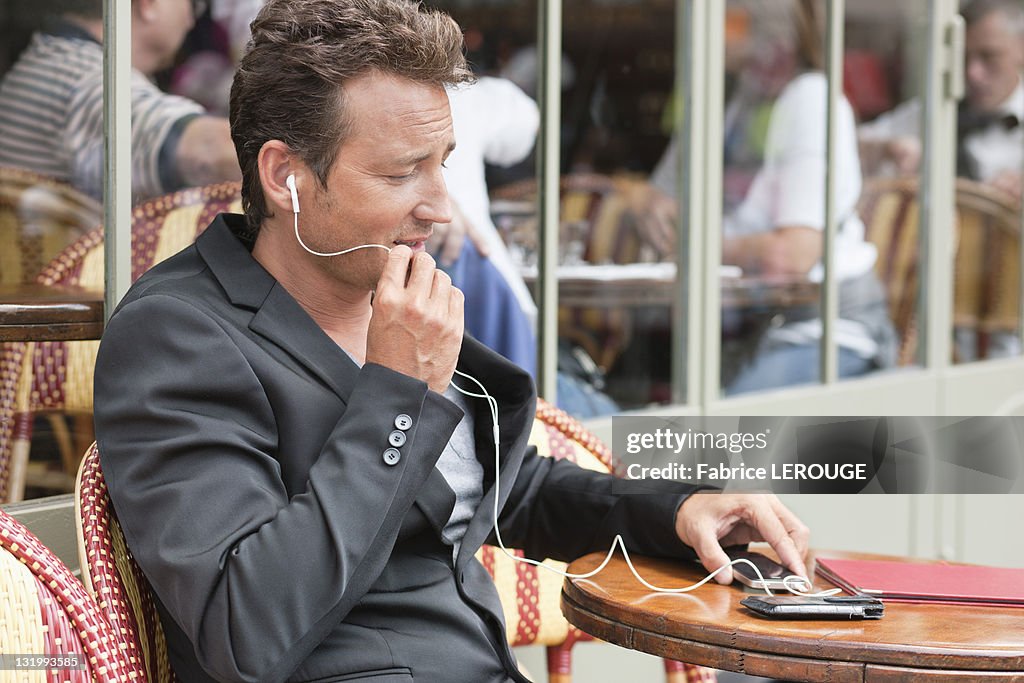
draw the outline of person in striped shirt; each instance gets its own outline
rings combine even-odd
[[[98,0],[73,0],[62,5],[66,10],[33,36],[30,44],[0,84],[0,164],[23,168],[67,182],[97,199],[102,195],[104,134],[103,107],[102,3]],[[170,64],[194,21],[196,6],[192,0],[132,0],[132,61],[131,94],[132,118],[132,192],[135,202],[185,187],[241,178],[227,119],[206,115],[204,108],[190,100],[162,92],[149,78],[152,74]]]

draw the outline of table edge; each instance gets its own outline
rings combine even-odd
[[[800,641],[777,639],[758,647],[759,639],[742,637],[734,631],[725,629],[715,632],[699,626],[693,628],[703,636],[710,636],[699,640],[685,630],[678,634],[657,633],[641,623],[623,621],[613,622],[584,605],[577,596],[584,595],[571,578],[565,580],[561,594],[561,611],[570,623],[591,635],[636,650],[637,633],[648,639],[670,640],[713,649],[779,658],[793,658],[808,662],[840,662],[870,666],[884,666],[907,667],[923,671],[944,671],[963,670],[993,674],[1024,671],[1024,652],[980,653],[973,651],[934,648],[934,655],[928,658],[928,663],[937,665],[921,668],[922,659],[927,653],[894,648],[880,648],[867,651],[870,656],[865,657],[863,647],[824,640],[804,640]],[[575,621],[573,617],[604,623],[608,626],[599,633],[594,633]],[[816,657],[814,651],[828,650],[830,658]],[[619,628],[629,630],[628,636],[615,632]],[[651,652],[665,657],[665,653]],[[845,656],[844,660],[835,656]]]

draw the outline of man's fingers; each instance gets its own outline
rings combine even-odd
[[[448,306],[449,316],[455,320],[462,321],[464,326],[464,293],[456,287],[452,285],[448,302]]]
[[[764,540],[768,542],[779,556],[781,563],[800,576],[807,577],[807,571],[803,561],[803,555],[785,527],[771,504],[753,505],[751,523],[758,531]]]
[[[809,549],[810,529],[777,498],[773,497],[772,501],[772,505],[786,530],[789,536],[793,541],[801,557],[805,557]]]
[[[436,269],[433,276],[433,280],[430,293],[430,299],[436,301],[447,310],[448,306],[448,299],[452,288],[452,284],[450,276],[440,269]]]
[[[408,246],[402,245],[398,245],[391,250],[378,283],[378,290],[384,285],[391,286],[400,289],[404,289],[409,268],[409,261],[413,256],[413,252]]]
[[[425,300],[428,297],[431,290],[433,279],[433,275],[436,270],[436,264],[433,258],[428,254],[424,252],[418,252],[412,258],[412,262],[406,287],[409,291],[422,293]]]
[[[709,573],[729,563],[730,559],[719,543],[714,530],[711,526],[702,525],[697,531],[696,538],[692,546],[696,552],[700,560]],[[724,585],[730,584],[733,580],[732,567],[724,569],[715,576],[715,581]]]

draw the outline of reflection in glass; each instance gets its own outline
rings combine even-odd
[[[966,94],[959,107],[956,136],[958,244],[957,248],[954,317],[954,361],[958,362],[1020,355],[1019,319],[1020,291],[1020,218],[1024,153],[1024,82],[1024,6],[1015,1],[972,0],[961,9],[966,26],[964,74]]]
[[[562,104],[563,150],[562,231],[568,233],[566,259],[582,251],[582,264],[566,266],[559,286],[561,297],[559,333],[563,352],[586,366],[581,350],[593,359],[598,371],[581,375],[589,386],[602,390],[622,409],[671,401],[672,305],[677,279],[672,263],[653,264],[663,254],[639,232],[637,208],[651,192],[647,177],[663,150],[670,129],[677,4],[663,0],[647,0],[635,3],[566,2],[563,35],[564,54],[573,67],[574,83],[564,94]]]
[[[970,0],[961,9],[967,27],[964,66],[966,93],[958,108],[955,145],[957,172],[955,199],[957,249],[954,276],[953,362],[1020,355],[1021,347],[1017,330],[1019,318],[1019,243],[1021,170],[1024,165],[1024,130],[1018,125],[1024,113],[1024,86],[1020,83],[1024,64],[1024,8],[1017,2],[997,0]],[[922,110],[920,93],[902,87],[901,103],[861,127],[861,146],[866,168],[877,177],[870,180],[871,200],[864,205],[882,215],[905,215],[906,231],[916,230],[918,175],[922,158]],[[902,254],[909,239],[884,239],[892,270],[914,285],[893,302],[894,318],[904,334],[901,362],[913,361],[914,349],[906,349],[917,327],[910,298],[916,295],[916,254]],[[920,24],[925,10],[920,5],[905,15]]]
[[[69,92],[82,85],[79,78],[67,75],[83,62],[95,64],[102,78],[102,51],[94,40],[93,58],[61,52],[54,61],[40,58],[56,28],[55,20],[66,11],[76,11],[99,23],[103,4],[83,2],[0,3],[0,300],[22,305],[20,309],[72,314],[89,309],[89,322],[48,325],[48,333],[63,333],[69,338],[96,338],[102,328],[102,292],[53,287],[47,276],[71,262],[70,254],[94,235],[103,218],[99,192],[88,192],[74,182],[67,170],[69,141],[64,132]],[[79,397],[91,406],[91,373],[76,393],[66,383],[65,365],[71,362],[84,369],[90,367],[89,355],[80,353],[90,342],[38,342],[4,341],[0,350],[0,374],[5,384],[0,390],[6,397],[0,417],[0,502],[72,491],[78,459],[93,438],[91,414],[68,407]],[[4,338],[34,339],[32,321],[17,316],[5,322]],[[98,258],[98,288],[102,290],[102,257]],[[101,161],[97,160],[95,177],[100,188]],[[96,120],[102,150],[102,121]],[[102,79],[95,93],[102,102]],[[14,386],[23,388],[11,398]]]
[[[824,4],[813,1],[736,2],[729,3],[726,36],[727,101],[724,128],[724,199],[722,263],[742,268],[741,285],[759,293],[748,306],[723,308],[722,384],[727,395],[819,381],[821,322],[819,315],[825,197],[827,103],[827,80],[824,72]],[[840,289],[840,308],[836,328],[839,377],[859,376],[893,364],[896,344],[883,289],[873,271],[877,249],[865,240],[864,225],[856,210],[862,182],[856,141],[854,113],[847,98],[841,97],[837,114],[836,209],[838,228],[834,261]],[[803,296],[794,296],[792,288],[802,286]],[[723,287],[739,286],[724,278]]]
[[[847,29],[848,83],[877,83],[876,87],[861,87],[858,112],[863,123],[858,127],[859,144],[865,177],[859,210],[866,225],[868,238],[879,249],[875,269],[887,289],[890,314],[896,330],[898,343],[897,366],[920,364],[923,321],[919,320],[920,282],[923,243],[920,231],[920,165],[923,154],[923,116],[922,103],[925,69],[927,6],[922,0],[858,14],[848,6]],[[855,70],[851,68],[850,55],[856,55]]]
[[[53,83],[61,80],[68,67],[58,62],[38,59],[42,30],[54,18],[38,4],[22,3],[18,12],[14,12],[11,3],[4,3],[0,14],[0,170],[0,282],[4,287],[33,283],[45,266],[66,247],[99,224],[102,210],[97,197],[74,187],[63,163],[67,156],[60,144],[64,138],[61,126],[66,114],[56,102],[61,98]],[[102,68],[102,56],[100,52],[97,63]]]
[[[637,264],[654,260],[655,252],[638,238],[632,206],[634,196],[644,192],[646,172],[653,167],[666,141],[662,122],[672,82],[674,2],[650,0],[632,5],[583,1],[566,2],[563,8],[562,103],[559,256],[559,405],[578,417],[594,416],[669,398],[670,309],[675,272],[651,271]],[[474,6],[442,3],[464,28],[471,63],[479,74],[506,77],[530,96],[536,96],[537,41],[534,4],[502,3]],[[531,157],[507,169],[490,163],[486,169],[491,213],[521,276],[532,284],[537,274],[537,243],[535,159]],[[450,183],[449,189],[456,201],[461,188]],[[458,153],[463,143],[457,128]]]
[[[498,44],[503,37],[516,36],[517,45],[532,45],[535,38],[534,14],[523,13],[510,22],[508,34],[496,32],[494,22],[501,16],[513,19],[505,7],[474,8],[458,2],[431,2],[433,6],[452,15],[464,31],[467,56],[478,78],[477,82],[448,90],[457,147],[446,160],[445,178],[453,208],[454,222],[443,231],[469,236],[459,247],[453,247],[457,240],[443,239],[432,245],[440,266],[451,275],[453,283],[465,293],[466,331],[536,376],[536,330],[537,308],[519,267],[536,248],[531,159],[539,124],[539,110],[531,94],[502,74],[503,61]],[[492,204],[490,193],[497,185],[519,182],[515,191]],[[505,227],[516,232],[516,238],[507,246],[498,229]],[[488,168],[494,167],[504,180],[488,177]]]

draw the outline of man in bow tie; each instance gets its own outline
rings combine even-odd
[[[984,182],[1005,192],[1019,202],[1021,197],[1021,170],[1024,163],[1024,129],[1019,124],[1024,115],[1024,84],[1020,75],[1024,69],[1024,5],[1018,0],[971,0],[961,9],[967,28],[965,46],[965,75],[966,93],[958,111],[957,140],[957,174]],[[916,98],[860,128],[861,150],[866,166],[870,166],[870,160],[889,159],[901,173],[917,173],[921,158],[920,121],[922,104]]]

